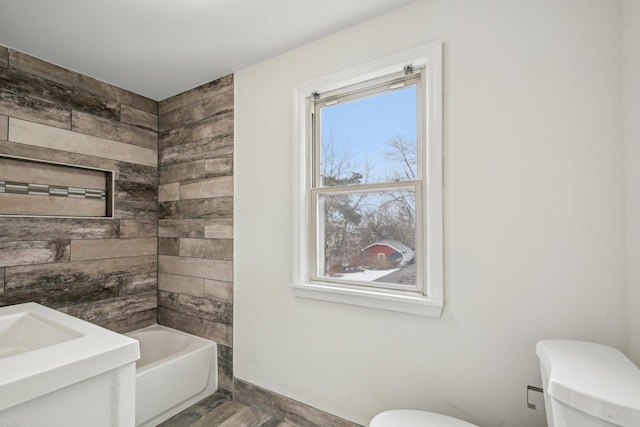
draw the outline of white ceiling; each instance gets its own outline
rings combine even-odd
[[[0,0],[0,44],[7,46],[157,100],[161,100],[353,25],[411,3],[417,0],[107,0]]]

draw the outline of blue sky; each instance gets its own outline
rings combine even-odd
[[[352,161],[359,164],[360,173],[364,169],[365,159],[375,163],[374,169],[370,173],[371,177],[370,182],[378,181],[377,177],[384,177],[389,170],[393,168],[393,164],[384,159],[383,152],[390,150],[386,142],[391,137],[402,134],[415,143],[416,137],[416,94],[415,85],[359,100],[334,105],[323,108],[321,113],[322,133],[323,145],[327,141],[330,134],[334,137],[335,152],[340,153],[344,152],[344,148],[348,145]]]

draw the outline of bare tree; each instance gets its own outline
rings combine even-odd
[[[359,207],[366,197],[366,193],[360,193],[355,196],[349,195],[337,195],[327,196],[324,201],[323,208],[325,224],[325,247],[324,253],[326,274],[344,264],[349,257],[349,244],[353,239],[353,231],[359,227],[363,216]],[[342,151],[338,153],[333,135],[329,134],[326,142],[322,146],[321,176],[323,186],[339,187],[363,183],[364,176],[369,172],[365,168],[365,175],[357,170],[357,163],[353,162],[347,146]]]
[[[324,196],[323,206],[325,234],[325,274],[340,271],[342,264],[349,264],[360,255],[362,249],[370,244],[383,239],[395,240],[415,249],[415,196],[413,192],[405,191],[391,191],[387,192],[368,192]],[[369,175],[374,166],[366,160],[362,165],[355,161],[346,146],[340,150],[331,133],[322,146],[321,176],[323,186],[341,187],[369,182]],[[384,154],[385,158],[397,166],[383,180],[388,182],[411,181],[415,180],[417,175],[417,160],[416,143],[403,136],[397,135],[387,141],[388,149]]]
[[[415,180],[417,175],[417,148],[415,142],[402,135],[395,135],[386,141],[389,147],[387,151],[384,152],[384,156],[390,160],[398,163],[399,168],[394,170],[389,178],[394,181]]]
[[[373,214],[367,217],[367,225],[370,231],[370,239],[375,236],[375,240],[389,239],[401,242],[415,249],[415,193],[404,191],[393,191],[384,193],[383,200]],[[417,148],[415,142],[402,135],[396,135],[387,140],[388,149],[383,155],[397,166],[385,177],[387,182],[414,181],[417,176]]]

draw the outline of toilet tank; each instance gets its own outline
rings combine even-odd
[[[613,426],[636,427],[640,426],[640,370],[619,350],[603,345],[587,342],[567,340],[545,340],[537,343],[536,352],[540,362],[548,427],[604,427]]]

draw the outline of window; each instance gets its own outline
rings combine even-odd
[[[294,88],[295,113],[294,152],[294,267],[292,287],[297,296],[413,313],[440,316],[443,304],[442,256],[442,127],[441,42],[432,43]]]

